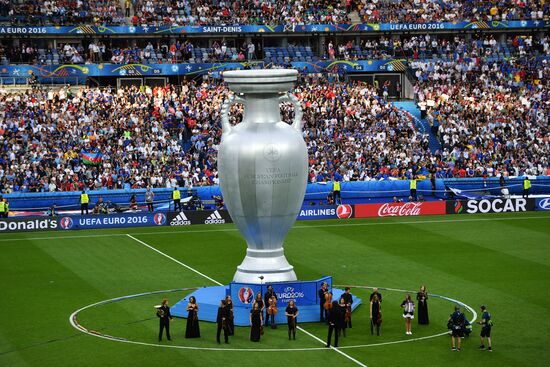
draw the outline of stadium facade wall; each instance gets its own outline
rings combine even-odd
[[[388,202],[395,196],[406,200],[410,193],[408,180],[384,180],[382,181],[367,181],[345,182],[341,184],[343,203],[350,204]],[[417,194],[421,194],[428,200],[453,199],[449,195],[448,188],[458,189],[467,192],[488,195],[501,195],[501,189],[498,178],[465,178],[461,179],[436,179],[436,191],[432,195],[431,182],[427,179],[418,181],[417,188]],[[3,195],[10,201],[10,210],[48,210],[54,203],[57,209],[79,209],[80,192],[47,192],[43,193],[15,193]],[[128,189],[126,190],[103,190],[87,191],[90,197],[90,207],[91,209],[100,197],[106,202],[110,201],[119,205],[127,206],[131,196],[135,194],[138,202],[142,204],[145,202],[145,189]],[[332,190],[332,183],[316,183],[307,185],[306,195],[304,201],[304,208],[311,209],[322,201],[326,200],[327,196]],[[529,193],[539,195],[550,195],[550,176],[531,177],[532,187]],[[218,186],[195,187],[194,189],[201,200],[212,200],[212,196],[221,195],[221,191]],[[171,202],[172,189],[171,188],[154,189],[156,204],[165,204],[167,211]],[[523,193],[523,177],[506,179],[506,186],[512,195],[518,195]],[[183,199],[185,195],[185,189],[181,189]]]

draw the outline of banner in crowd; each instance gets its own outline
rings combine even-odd
[[[96,149],[93,151],[87,151],[83,149],[81,153],[82,158],[82,162],[87,165],[99,165],[101,164],[103,155],[102,154],[99,150],[100,149]]]
[[[40,78],[111,77],[167,76],[202,74],[224,70],[231,70],[249,68],[263,68],[265,63],[261,62],[198,63],[176,64],[140,64],[136,63],[130,64],[75,64],[53,65],[7,65],[0,67],[0,77],[6,77],[23,78],[28,77],[33,74]]]
[[[550,197],[545,197],[547,198],[538,198],[536,199],[536,203],[535,210],[540,211],[545,211],[550,210]]]
[[[15,232],[45,231],[57,230],[59,220],[55,217],[24,217],[22,218],[16,218],[0,219],[0,233]]]
[[[214,34],[272,33],[329,33],[340,32],[345,33],[362,32],[413,31],[462,30],[483,29],[516,29],[543,28],[550,27],[550,20],[531,20],[455,22],[405,23],[379,23],[338,24],[277,25],[273,26],[269,25],[195,26],[153,26],[149,25],[139,26],[124,25],[120,26],[93,26],[89,25],[71,26],[0,26],[0,35],[18,35],[22,36],[37,35],[125,35],[134,35],[138,34],[149,35]]]
[[[289,300],[295,300],[298,305],[302,306],[306,306],[318,304],[318,292],[323,282],[327,282],[329,291],[332,290],[332,277],[328,276],[317,280],[311,281],[282,282],[278,283],[253,284],[232,282],[230,285],[230,294],[236,307],[240,307],[248,305],[252,306],[256,294],[259,293],[262,295],[262,300],[267,290],[268,285],[272,285],[274,291],[278,300],[277,304],[279,308],[285,309]]]
[[[535,199],[529,198],[498,198],[494,199],[470,200],[464,200],[446,201],[446,214],[467,214],[490,213],[519,212],[535,211]]]
[[[176,64],[75,64],[53,65],[7,65],[0,67],[0,77],[27,78],[32,74],[36,75],[39,79],[50,78],[72,78],[105,77],[175,76],[180,75],[199,75],[237,69],[254,68],[262,69],[271,65],[262,61],[253,62],[196,63]],[[329,61],[319,61],[310,63],[304,62],[291,62],[292,67],[305,73],[333,72],[344,73],[373,72],[398,72],[407,70],[406,60],[398,59],[396,60],[369,60],[347,61],[343,60]]]
[[[321,206],[303,206],[301,209],[297,218],[299,220],[305,220],[328,219],[344,219],[351,218],[353,214],[353,206],[348,204],[341,204],[343,205]]]
[[[377,217],[400,216],[411,216],[430,215],[445,214],[446,210],[445,201],[431,201],[429,202],[405,202],[377,204],[360,204],[354,205],[354,217],[357,218]]]
[[[232,223],[232,220],[227,210],[211,210],[191,211],[185,210],[187,211],[173,212],[167,212],[167,225],[172,226],[181,226],[201,224],[219,224]]]
[[[104,215],[67,216],[59,217],[59,224],[58,229],[63,230],[88,229],[103,228],[128,227],[159,226],[166,225],[167,219],[166,215],[159,212],[157,213],[124,213]]]

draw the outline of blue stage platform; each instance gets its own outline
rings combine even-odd
[[[186,308],[190,297],[194,296],[199,306],[199,311],[198,316],[200,321],[216,322],[217,310],[222,299],[225,299],[226,295],[230,294],[230,286],[213,286],[199,289],[190,294],[171,307],[171,314],[176,317],[180,317],[187,318],[187,313]],[[298,304],[299,313],[298,322],[319,322],[320,314],[319,304],[302,305]],[[232,297],[234,300],[234,323],[238,326],[247,326],[250,324],[249,317],[252,304],[241,304]],[[279,311],[275,318],[276,324],[281,324],[286,323],[285,310],[286,306],[283,307],[279,305],[278,308]],[[333,300],[338,300],[344,291],[340,289],[332,288]],[[354,301],[352,307],[352,312],[363,302],[360,298],[353,296]]]

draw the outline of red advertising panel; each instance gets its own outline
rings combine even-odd
[[[425,215],[446,214],[446,206],[444,201],[434,201],[432,202],[406,202],[396,203],[372,204],[356,204],[354,210],[354,218],[376,217],[399,216],[414,216]]]

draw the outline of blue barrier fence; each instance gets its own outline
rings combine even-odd
[[[403,180],[386,180],[382,181],[342,182],[342,202],[350,204],[384,202],[395,196],[401,199],[406,199],[409,195],[409,181]],[[501,188],[498,178],[482,179],[484,178],[465,178],[463,179],[437,179],[435,191],[433,191],[429,180],[419,181],[417,185],[417,193],[423,195],[426,200],[437,200],[450,198],[448,187],[471,193],[486,195],[499,195]],[[39,193],[16,193],[4,195],[9,201],[11,210],[48,210],[54,203],[58,209],[79,209],[80,192],[43,192]],[[143,204],[145,200],[145,189],[137,189],[133,190],[104,190],[88,191],[91,209],[100,197],[105,201],[127,206],[132,195],[136,195],[138,203]],[[308,184],[305,198],[304,205],[317,204],[326,200],[327,196],[332,190],[332,183],[323,184]],[[530,194],[550,194],[550,176],[540,176],[531,179],[532,185]],[[154,190],[156,207],[160,206],[164,209],[169,209],[168,205],[171,201],[172,189],[164,188]],[[193,188],[202,201],[211,201],[213,195],[222,195],[219,186],[209,186]],[[523,178],[505,179],[505,184],[511,194],[521,194],[523,190]],[[182,198],[187,197],[185,189],[182,189]]]

